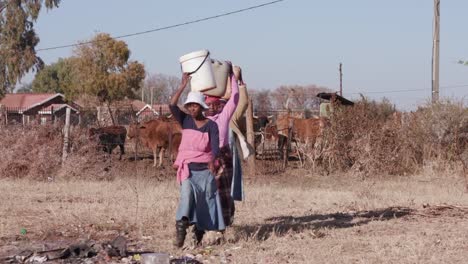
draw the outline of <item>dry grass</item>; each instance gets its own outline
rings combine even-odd
[[[464,192],[462,178],[447,175],[427,174],[411,177],[387,179],[365,180],[350,175],[325,177],[310,175],[307,171],[297,170],[281,176],[246,179],[246,202],[238,203],[235,224],[226,233],[227,243],[213,247],[212,251],[203,257],[205,263],[218,263],[224,259],[230,263],[434,263],[460,263],[466,260],[468,224],[465,220],[468,215],[467,211],[446,210],[436,214],[429,214],[423,209],[422,204],[435,204],[468,205],[468,195]],[[204,248],[186,251],[173,249],[171,242],[174,232],[174,216],[177,202],[178,190],[174,179],[165,180],[143,177],[136,172],[136,176],[110,181],[70,181],[40,182],[23,179],[0,179],[0,216],[0,245],[0,255],[22,248],[40,248],[43,244],[54,245],[89,238],[102,241],[123,233],[132,240],[132,248],[169,252],[176,257],[188,253],[197,254]],[[20,228],[27,229],[27,235],[20,235]]]

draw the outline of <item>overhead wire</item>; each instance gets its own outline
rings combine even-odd
[[[146,34],[165,30],[184,26],[201,22],[218,18],[235,14],[263,7],[275,4],[280,2],[287,1],[285,0],[276,0],[274,1],[268,2],[261,4],[228,12],[223,13],[216,15],[202,18],[185,22],[167,26],[152,29],[118,36],[112,37],[114,39],[120,39],[129,37],[134,36]],[[97,41],[88,41],[84,42],[57,46],[36,49],[36,51],[43,51],[59,49],[79,46],[89,44],[96,42]]]
[[[429,89],[425,88],[421,88],[417,89],[407,89],[399,90],[381,91],[376,91],[360,92],[346,93],[349,94],[370,94],[389,93],[398,93],[403,92],[422,91],[430,91]],[[468,85],[452,85],[448,86],[442,86],[439,88],[444,89],[448,89],[457,88],[468,87]]]
[[[373,94],[394,93],[408,92],[421,91],[430,91],[430,89],[426,88],[420,88],[418,89],[407,89],[397,90],[377,91],[359,92],[345,93],[346,95],[363,94]],[[290,94],[286,92],[280,93],[276,91],[271,91],[267,90],[267,91],[276,95],[277,96],[288,96],[288,94],[291,98],[295,98],[307,96],[316,96],[316,93],[308,92],[299,92],[296,94]],[[452,85],[442,86],[439,88],[444,89],[448,89],[459,88],[468,87],[468,83],[463,85]],[[263,91],[256,91],[248,94],[252,94],[254,95],[259,93]]]

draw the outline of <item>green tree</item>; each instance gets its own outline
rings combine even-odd
[[[46,66],[36,74],[35,78],[32,83],[32,89],[34,92],[43,93],[51,92],[56,93],[65,93],[71,90],[76,80],[74,80],[73,65],[76,59],[72,57],[72,58],[60,59],[56,62]]]
[[[136,92],[140,89],[145,76],[145,70],[143,65],[136,61],[129,61],[130,51],[125,42],[113,39],[109,34],[101,33],[93,38],[89,43],[79,46],[74,50],[76,64],[74,64],[75,68],[74,74],[78,81],[70,90],[66,91],[67,95],[71,98],[75,98],[78,94],[85,94],[101,96],[108,101],[120,100],[126,97],[130,98],[135,96]]]
[[[39,39],[34,30],[33,24],[37,19],[43,5],[49,9],[57,7],[61,0],[0,0],[0,94],[1,98],[6,91],[12,91],[16,84],[29,70],[33,69],[37,70],[41,68],[43,64],[42,60],[36,55],[35,46],[39,43]]]

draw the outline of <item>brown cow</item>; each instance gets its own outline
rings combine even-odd
[[[120,147],[120,154],[119,159],[121,159],[122,155],[125,154],[124,145],[127,132],[124,126],[109,126],[108,127],[94,128],[90,128],[88,132],[89,139],[93,139],[97,138],[99,140],[98,145],[102,149],[109,154],[111,154],[114,148],[118,146]]]
[[[292,136],[291,141],[296,141],[296,142],[305,144],[313,147],[318,137],[322,135],[323,130],[327,123],[327,119],[323,118],[312,118],[306,119],[283,116],[277,120],[277,124],[279,137],[278,138],[278,148],[281,154],[288,137],[289,129],[293,129],[291,130]]]
[[[256,149],[258,145],[262,143],[265,139],[269,140],[271,139],[275,140],[277,138],[276,127],[275,125],[272,125],[273,116],[268,116],[262,115],[264,116],[253,116],[254,142],[255,146],[253,147]],[[240,118],[238,123],[240,131],[242,134],[246,135],[246,117],[244,116]]]
[[[157,165],[157,151],[160,147],[159,156],[159,162],[158,167],[162,167],[162,161],[165,149],[171,149],[172,153],[170,154],[175,157],[177,153],[181,140],[181,127],[179,123],[171,121],[155,120],[151,120],[140,124],[136,124],[130,125],[128,135],[129,138],[133,138],[136,137],[140,139],[142,144],[151,149],[153,153],[154,161],[153,167]]]

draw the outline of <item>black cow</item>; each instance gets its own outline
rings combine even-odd
[[[98,145],[102,150],[109,154],[111,154],[114,148],[118,146],[120,147],[120,152],[119,161],[124,153],[125,154],[124,146],[127,132],[124,126],[108,126],[108,127],[94,128],[89,128],[89,139],[93,139],[97,138],[99,140]]]

